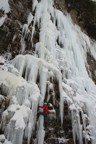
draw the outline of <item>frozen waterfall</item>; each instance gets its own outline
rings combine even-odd
[[[37,117],[38,105],[42,105],[46,102],[50,101],[55,107],[57,101],[60,112],[60,125],[63,129],[64,119],[65,115],[64,114],[65,102],[68,106],[68,110],[70,114],[72,125],[72,129],[74,144],[89,144],[89,142],[92,144],[96,144],[96,86],[89,75],[90,70],[89,69],[87,61],[87,52],[90,52],[93,58],[96,60],[96,45],[86,34],[81,31],[80,27],[73,23],[69,14],[64,15],[60,10],[54,8],[54,4],[53,0],[32,0],[33,4],[32,11],[28,16],[27,21],[22,27],[21,50],[22,54],[16,56],[14,59],[7,63],[5,62],[3,66],[0,66],[0,75],[3,75],[0,78],[0,87],[3,83],[3,87],[7,87],[6,95],[9,97],[10,101],[9,105],[2,115],[1,128],[7,140],[6,140],[4,144],[10,143],[15,144],[23,144],[24,139],[28,139],[26,143],[30,144],[34,131],[36,131],[36,138],[34,143],[39,144],[43,144],[46,133],[46,129],[44,127],[44,118],[41,114],[37,123]],[[28,38],[29,32],[31,36],[30,40],[34,49],[32,55],[27,54],[23,55],[27,44],[25,39]],[[34,44],[34,34],[36,30],[36,26],[39,30],[39,38],[38,42]],[[56,94],[56,86],[60,94]],[[30,31],[30,25],[32,28]]]

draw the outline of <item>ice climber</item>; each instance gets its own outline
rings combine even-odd
[[[47,128],[47,123],[48,115],[47,117],[49,109],[48,108],[48,104],[46,102],[43,106],[39,106],[38,116],[43,115],[44,117],[44,127]]]
[[[38,116],[43,115],[44,117],[44,124],[45,128],[47,128],[48,118],[48,114],[52,113],[53,114],[55,112],[52,104],[50,103],[47,104],[46,102],[43,106],[39,106],[39,109]]]

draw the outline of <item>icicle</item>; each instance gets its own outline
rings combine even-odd
[[[44,116],[40,116],[39,118],[38,125],[39,129],[38,127],[37,138],[37,144],[43,144],[45,135],[44,126]]]
[[[76,136],[75,132],[76,134],[75,130],[74,117],[74,111],[73,110],[71,111],[72,117],[72,126],[73,136],[74,144],[76,144]]]
[[[34,11],[36,6],[38,3],[38,1],[36,0],[32,0],[33,5],[33,9],[32,10]]]
[[[23,53],[25,51],[26,45],[23,37],[22,36],[20,43],[21,41],[21,52]]]
[[[0,18],[0,27],[3,25],[7,16],[6,14],[5,16],[4,16]]]
[[[32,13],[29,13],[27,20],[28,26],[30,25],[33,19],[33,17]]]

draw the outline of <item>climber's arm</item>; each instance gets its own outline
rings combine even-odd
[[[44,106],[40,106],[38,107],[44,109]]]

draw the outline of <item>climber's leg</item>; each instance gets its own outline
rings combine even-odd
[[[45,130],[47,127],[48,122],[48,118],[47,114],[44,114],[44,124]]]
[[[44,127],[46,130],[47,126],[48,120],[47,121],[48,117],[47,114],[43,112],[39,112],[37,113],[37,117],[38,119],[40,115],[44,116]]]
[[[40,115],[44,116],[44,112],[39,112],[41,111],[37,112],[37,119],[38,119]]]

